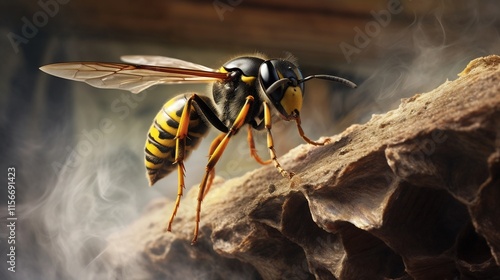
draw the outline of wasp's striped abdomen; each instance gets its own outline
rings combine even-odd
[[[172,172],[177,166],[174,164],[176,151],[176,136],[181,116],[188,98],[184,95],[179,95],[166,102],[156,116],[148,133],[145,148],[145,163],[149,182],[151,186],[157,181]],[[192,107],[190,115],[190,121],[188,131],[188,136],[186,139],[186,146],[185,157],[187,158],[192,150],[195,149],[200,142],[202,137],[206,135],[208,131],[208,127],[198,112]]]

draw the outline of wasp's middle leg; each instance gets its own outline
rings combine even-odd
[[[209,159],[215,151],[217,147],[223,139],[225,136],[225,134],[223,133],[213,140],[209,149]],[[203,198],[206,196],[209,191],[213,181],[215,174],[215,166],[211,171],[206,185],[205,190],[203,194]]]
[[[248,125],[247,140],[249,147],[251,156],[259,163],[263,165],[266,165],[271,163],[272,161],[272,159],[266,160],[267,161],[262,160],[260,156],[259,156],[255,147],[255,144],[253,136],[252,129],[253,129],[251,125]]]

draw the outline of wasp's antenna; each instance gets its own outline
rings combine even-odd
[[[309,80],[314,78],[328,80],[340,83],[352,88],[356,88],[357,86],[356,84],[346,79],[340,77],[329,75],[321,74],[317,74],[319,75],[312,75],[307,77],[303,79],[298,81],[299,83],[303,83]]]
[[[292,81],[288,78],[283,78],[279,80],[278,80],[272,84],[271,85],[266,91],[267,96],[268,95],[276,90],[284,84],[291,83]]]

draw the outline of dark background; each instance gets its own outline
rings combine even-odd
[[[296,56],[305,75],[327,73],[351,79],[360,86],[354,91],[329,82],[313,81],[306,83],[305,107],[302,113],[304,128],[312,139],[335,134],[355,123],[364,123],[375,113],[383,113],[397,107],[400,99],[428,91],[457,75],[472,58],[500,52],[500,4],[496,1],[267,1],[261,0],[221,1],[114,1],[53,0],[49,1],[3,1],[0,5],[0,140],[0,162],[3,181],[7,182],[7,167],[16,167],[16,274],[7,271],[7,231],[2,227],[0,279],[7,275],[16,279],[95,279],[108,277],[98,274],[99,256],[106,247],[106,237],[135,220],[151,199],[167,196],[174,199],[176,190],[176,174],[167,177],[152,188],[148,188],[143,165],[143,145],[152,120],[164,102],[177,94],[191,91],[210,93],[207,85],[157,86],[137,96],[122,91],[97,89],[84,84],[55,78],[39,71],[37,67],[54,62],[84,60],[103,61],[118,61],[121,55],[140,54],[170,56],[217,68],[235,55],[259,52],[275,57],[287,56],[288,51]],[[249,156],[244,135],[238,135],[217,167],[218,174],[227,179],[259,167]],[[273,128],[279,156],[302,142],[293,124],[277,123]],[[201,178],[212,133],[187,162],[187,186],[196,185]],[[7,224],[6,187],[0,190],[2,224]],[[261,136],[258,145],[262,155],[267,155]],[[181,207],[179,211],[195,211]]]

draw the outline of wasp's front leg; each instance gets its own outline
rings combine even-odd
[[[321,142],[317,142],[312,140],[306,136],[302,128],[301,124],[301,120],[299,115],[297,114],[296,118],[295,119],[297,127],[299,134],[304,140],[306,142],[313,145],[317,146],[321,146],[329,143],[330,141],[330,139],[326,139],[325,141]]]
[[[293,172],[289,172],[282,168],[279,162],[278,163],[276,152],[274,148],[274,143],[271,131],[272,125],[271,116],[271,112],[269,106],[266,102],[263,102],[264,110],[264,117],[265,127],[267,131],[267,144],[269,151],[271,159],[274,163],[275,167],[283,177],[290,178],[291,178],[295,175]]]

